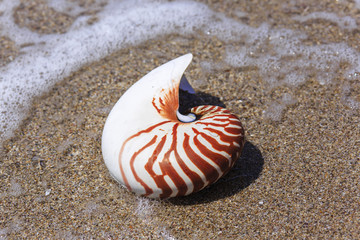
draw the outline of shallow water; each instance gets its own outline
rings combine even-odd
[[[359,214],[360,109],[360,58],[359,49],[360,3],[347,1],[268,1],[264,2],[246,1],[236,4],[231,1],[210,2],[206,4],[201,2],[131,1],[66,1],[65,5],[56,5],[57,1],[4,1],[0,2],[1,45],[1,62],[0,100],[3,147],[0,176],[3,183],[0,189],[1,213],[0,237],[5,238],[35,238],[47,236],[57,238],[134,238],[138,237],[170,239],[198,238],[274,238],[297,237],[301,238],[340,237],[354,239],[359,237]],[[213,186],[189,197],[165,201],[155,201],[137,197],[120,187],[110,176],[102,160],[100,145],[102,127],[111,108],[124,91],[139,78],[158,65],[187,52],[193,52],[194,60],[185,74],[197,92],[224,105],[240,117],[246,129],[247,142],[243,155],[232,172]],[[31,4],[51,13],[44,17],[34,18],[38,13]]]
[[[173,33],[189,36],[200,32],[209,36],[219,38],[224,45],[222,68],[233,67],[237,68],[252,67],[258,68],[262,78],[269,83],[271,88],[281,85],[299,86],[313,76],[320,84],[332,84],[337,77],[345,78],[347,92],[351,91],[353,82],[359,79],[360,58],[358,50],[357,29],[359,29],[357,16],[358,4],[339,2],[332,7],[339,7],[338,12],[319,11],[316,6],[314,12],[310,12],[305,3],[294,2],[277,4],[270,2],[269,7],[276,7],[276,13],[281,20],[271,18],[265,19],[258,19],[244,10],[255,5],[250,4],[224,10],[219,12],[215,11],[216,4],[210,6],[196,2],[178,2],[139,1],[135,3],[130,1],[97,1],[87,4],[74,1],[61,3],[51,0],[48,5],[43,1],[39,1],[45,10],[59,13],[53,26],[42,26],[47,19],[31,22],[33,11],[31,3],[19,5],[20,1],[2,1],[0,6],[2,34],[14,48],[7,52],[4,46],[3,60],[6,64],[1,68],[1,122],[2,136],[9,136],[23,118],[33,96],[39,95],[83,65],[99,59],[114,51],[158,37]],[[358,99],[343,97],[354,109],[360,108]],[[209,60],[202,63],[205,68],[217,68],[220,63]],[[64,19],[68,22],[67,27],[60,23]],[[324,33],[328,32],[330,36],[323,38]],[[324,28],[319,28],[319,22],[324,24]],[[52,27],[54,33],[47,34]],[[224,9],[230,4],[223,4]],[[42,28],[35,28],[37,23]],[[317,33],[318,28],[323,33]],[[267,9],[258,9],[265,12]],[[26,5],[31,5],[27,10]]]

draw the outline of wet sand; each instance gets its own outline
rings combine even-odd
[[[281,86],[272,88],[260,77],[257,68],[236,68],[224,67],[223,61],[225,44],[219,40],[199,33],[195,36],[170,35],[159,39],[146,41],[142,45],[121,50],[82,68],[54,86],[52,90],[34,100],[30,113],[12,138],[6,141],[0,164],[0,178],[2,183],[0,189],[0,238],[19,239],[40,239],[45,238],[68,239],[138,239],[278,239],[290,238],[313,239],[360,239],[360,233],[360,113],[344,101],[344,81],[340,72],[332,84],[321,85],[311,75],[305,84],[297,87]],[[102,159],[101,150],[101,134],[107,115],[120,96],[135,82],[149,71],[173,58],[189,52],[193,52],[194,60],[186,72],[187,77],[197,91],[208,97],[206,101],[223,104],[240,118],[246,130],[246,142],[243,154],[233,170],[216,184],[198,193],[186,197],[160,201],[138,197],[121,187],[110,175]],[[344,41],[353,47],[359,45],[359,31],[344,31],[326,22],[313,21],[303,25],[289,21],[292,9],[279,8],[274,2],[266,3],[230,4],[222,1],[211,6],[232,16],[237,9],[251,13],[249,18],[240,20],[255,26],[266,20],[266,14],[271,14],[275,25],[292,29],[302,29],[309,34],[309,43],[320,41]],[[346,12],[360,19],[359,11],[354,11],[349,3],[347,8],[338,10],[337,5],[324,1],[315,6],[304,4],[295,10],[300,11],[307,7]],[[294,97],[291,103],[280,109],[277,118],[267,116],[273,116],[285,93]],[[359,101],[360,90],[354,82],[352,89],[347,95]],[[203,67],[202,62],[213,62],[216,68],[208,69]]]

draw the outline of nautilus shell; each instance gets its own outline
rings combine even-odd
[[[196,192],[213,183],[229,171],[240,156],[244,143],[244,130],[238,118],[222,107],[209,105],[193,107],[186,116],[178,112],[179,104],[179,88],[195,94],[183,74],[192,59],[192,54],[186,54],[167,63],[153,70],[138,81],[125,92],[110,112],[105,124],[102,137],[102,152],[105,163],[114,178],[136,194],[153,198],[167,198],[186,195]]]

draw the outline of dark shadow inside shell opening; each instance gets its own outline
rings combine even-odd
[[[221,102],[219,98],[203,92],[197,92],[194,94],[188,92],[181,89],[179,89],[179,109],[178,109],[180,113],[185,115],[189,113],[191,108],[198,106],[205,105],[212,105],[219,106],[225,108],[225,103]]]

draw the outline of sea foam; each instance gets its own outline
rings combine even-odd
[[[355,29],[358,27],[355,19],[348,16],[342,17],[337,16],[335,13],[319,12],[314,12],[307,15],[303,16],[298,15],[293,17],[294,20],[297,20],[301,22],[305,22],[309,20],[320,19],[326,20],[337,24],[339,27],[350,30]]]
[[[333,81],[333,77],[339,68],[340,63],[347,62],[349,66],[346,77],[357,77],[356,73],[360,68],[360,53],[345,43],[320,44],[315,46],[307,46],[302,42],[307,37],[305,33],[288,29],[275,29],[264,23],[258,27],[252,27],[213,10],[204,4],[191,1],[175,1],[171,2],[151,1],[110,1],[103,7],[95,6],[99,12],[97,21],[91,25],[87,24],[88,16],[79,14],[83,11],[81,7],[70,1],[49,1],[49,5],[58,11],[63,11],[78,17],[67,32],[63,34],[43,34],[35,33],[26,28],[21,28],[14,23],[12,9],[20,4],[17,0],[3,0],[0,4],[0,27],[1,35],[6,35],[15,42],[22,52],[16,59],[0,69],[0,129],[1,139],[9,137],[25,115],[33,97],[42,93],[50,88],[56,82],[62,79],[85,64],[101,59],[110,53],[130,45],[135,45],[147,40],[173,33],[188,35],[201,31],[210,37],[215,36],[223,41],[226,45],[225,64],[235,67],[254,66],[258,68],[263,79],[273,87],[284,84],[296,87],[306,81],[309,75],[313,74],[322,85]],[[315,13],[305,16],[294,16],[293,19],[302,22],[316,18],[320,18],[334,22],[340,27],[349,30],[356,28],[356,21],[350,17],[338,17],[332,13]],[[272,51],[264,51],[264,46],[271,47]],[[238,15],[247,16],[245,12],[238,12]],[[356,6],[360,7],[360,2],[356,0]],[[243,43],[238,45],[233,43],[238,41]],[[280,103],[281,106],[287,106],[287,103]],[[352,107],[358,104],[352,102]]]
[[[20,28],[13,22],[11,9],[18,5],[17,1],[2,1],[0,9],[5,12],[0,18],[2,33],[7,35],[19,45],[31,42],[31,46],[22,49],[25,53],[1,69],[0,82],[0,110],[1,114],[0,123],[4,136],[9,136],[24,116],[33,96],[41,94],[54,84],[85,64],[99,59],[116,50],[165,34],[170,34],[181,28],[183,34],[188,34],[194,31],[198,25],[209,21],[209,16],[211,12],[206,5],[192,2],[154,3],[130,4],[131,1],[111,2],[98,15],[100,20],[92,25],[85,25],[82,17],[77,19],[70,30],[64,34],[53,34],[43,35],[32,32],[25,28]]]

